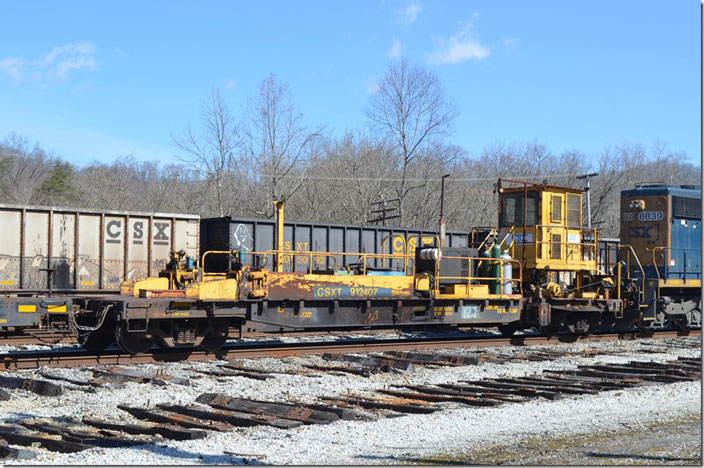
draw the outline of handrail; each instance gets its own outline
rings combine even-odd
[[[407,253],[407,242],[406,238],[402,235],[397,233],[393,233],[383,237],[381,241],[382,253],[380,254],[385,255],[385,243],[387,239],[392,239],[395,237],[399,237],[403,242],[403,250],[404,254]],[[404,272],[407,266],[404,262]],[[383,263],[383,259],[382,262],[382,267],[384,266]],[[393,252],[393,245],[391,249]]]
[[[641,304],[645,303],[645,294],[644,290],[645,280],[645,273],[641,263],[632,246],[628,244],[619,244],[619,250],[622,248],[629,248],[633,256],[636,261],[641,272],[641,289],[640,287]],[[630,277],[630,263],[631,262],[627,261],[627,268]],[[627,258],[630,259],[630,256]]]
[[[507,240],[509,236],[511,236],[511,240],[510,244],[506,247],[506,250],[510,249],[513,245],[515,242],[515,236],[513,236],[513,232],[516,226],[512,225],[506,233],[506,234],[503,239],[499,242],[499,246],[501,247],[503,243]]]
[[[467,241],[472,243],[471,244],[473,246],[476,240],[474,235],[480,231],[478,230],[488,231],[486,230],[491,231],[493,228],[494,230],[493,226],[475,226],[471,228],[470,235],[470,239]]]
[[[205,259],[208,254],[232,254],[233,251],[215,250],[212,250],[204,252],[201,258],[201,278],[204,279],[208,275],[214,273],[218,273],[220,272],[215,272],[207,273],[205,270]]]
[[[420,243],[423,237],[428,237],[432,236],[435,241],[437,246],[440,247],[440,240],[438,235],[434,234],[414,234],[409,236],[406,240],[406,244],[405,255],[411,255],[409,251],[410,243],[410,239],[418,238]],[[420,245],[416,245],[416,249],[423,247],[425,244],[421,243]]]
[[[385,254],[385,243],[387,239],[392,239],[395,237],[400,237],[404,244],[404,248],[403,250],[405,253],[407,249],[406,246],[406,240],[404,236],[400,234],[394,233],[382,237],[381,242],[382,250],[382,254]]]
[[[370,259],[375,259],[382,258],[382,262],[385,259],[394,260],[404,260],[404,266],[403,270],[398,270],[404,272],[404,275],[408,276],[407,271],[407,267],[409,260],[413,260],[410,255],[402,254],[383,254],[361,253],[354,253],[351,255],[357,255],[360,260],[363,260],[357,263],[362,263],[363,267],[363,274],[367,274],[367,261]]]
[[[275,255],[290,256],[291,258],[300,257],[308,257],[308,272],[312,275],[314,259],[323,257],[332,258],[334,265],[334,270],[338,270],[337,256],[358,256],[358,264],[362,264],[363,275],[367,273],[368,267],[367,262],[371,259],[377,259],[404,260],[404,269],[399,271],[403,271],[407,277],[406,266],[408,261],[413,259],[409,255],[401,254],[382,254],[350,252],[330,252],[308,251],[268,250],[264,252],[247,252],[247,254],[263,256],[264,258]],[[292,267],[295,269],[295,265]]]
[[[684,280],[688,274],[691,275],[701,276],[701,271],[693,270],[687,271],[686,257],[688,252],[693,253],[697,256],[701,256],[701,249],[693,248],[673,248],[666,246],[656,246],[652,248],[646,248],[646,251],[652,251],[653,261],[653,266],[656,271],[658,281],[662,280],[656,257],[656,250],[663,250],[663,262],[662,266],[666,282],[671,276],[680,277]],[[676,266],[668,264],[668,256],[671,261],[672,259],[672,255],[682,250],[683,256],[681,266],[681,270]],[[665,253],[669,253],[666,257]]]
[[[653,262],[653,266],[656,272],[656,273],[658,280],[658,285],[661,279],[660,272],[657,264],[656,257],[656,250],[663,250],[663,256],[666,247],[664,246],[656,246],[651,249],[647,248],[646,247],[646,251],[651,250],[652,252]],[[664,257],[663,259],[663,266],[667,267],[666,266],[666,262]]]
[[[573,227],[563,225],[541,224],[529,226],[535,229],[535,235],[532,241],[519,244],[522,246],[534,246],[536,250],[536,258],[543,258],[543,251],[542,246],[548,246],[549,250],[552,245],[566,246],[565,257],[572,255],[577,250],[582,257],[585,253],[588,257],[588,261],[596,260],[598,249],[598,230],[595,228]],[[543,235],[548,230],[557,230],[564,240],[557,242],[542,239]],[[571,231],[579,230],[580,242],[568,242],[568,236]],[[582,242],[582,238],[585,233],[592,233],[594,238],[592,242]],[[585,261],[581,257],[579,261]]]
[[[494,236],[494,239],[497,235],[497,229],[492,227],[490,231],[485,238],[480,244],[478,247],[479,250],[485,245],[490,237]]]
[[[453,256],[444,256],[436,262],[434,274],[435,279],[432,291],[433,297],[437,297],[440,292],[439,288],[441,279],[450,279],[467,280],[467,285],[471,285],[472,280],[479,281],[498,281],[501,283],[499,291],[499,297],[507,296],[503,292],[503,283],[508,280],[513,284],[514,282],[518,283],[518,288],[519,292],[515,295],[522,295],[522,273],[521,262],[516,259],[488,258]],[[501,276],[484,277],[480,276],[473,276],[470,268],[468,268],[468,275],[459,277],[439,276],[440,262],[446,259],[454,259],[472,261],[490,260],[499,263],[501,270]],[[519,272],[518,278],[514,278],[508,279],[503,277],[503,267],[505,263],[516,264]]]
[[[410,240],[417,237],[421,245],[416,245],[416,250],[423,247],[422,238],[424,237],[433,236],[435,243],[438,247],[436,248],[442,248],[440,245],[440,239],[438,235],[432,234],[431,235],[425,234],[413,234],[407,238],[407,241],[405,254],[414,260],[414,256],[411,255],[409,251],[410,244]],[[404,265],[404,271],[408,272],[407,271],[408,265]],[[415,262],[414,266],[412,274],[415,274]]]
[[[304,257],[308,257],[308,268],[309,274],[312,274],[314,261],[314,257],[328,257],[332,258],[334,270],[337,270],[337,262],[336,255],[348,255],[350,254],[335,252],[302,251],[276,250],[272,249],[264,252],[247,252],[247,254],[263,256],[264,260],[263,266],[266,264],[266,258],[269,256],[276,256],[277,260],[282,256],[289,256],[294,259],[297,256]],[[291,270],[295,270],[295,265],[293,265]]]

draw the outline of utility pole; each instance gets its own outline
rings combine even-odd
[[[577,175],[577,179],[586,179],[586,186],[584,190],[587,195],[587,210],[588,228],[591,228],[591,218],[590,195],[590,178],[600,175],[596,172],[594,173],[589,173],[578,176]]]
[[[393,206],[387,207],[387,203],[400,202],[400,198],[390,199],[392,200],[386,200],[383,195],[381,201],[371,203],[372,206],[381,206],[381,208],[370,212],[380,217],[367,221],[369,224],[381,222],[383,226],[386,226],[386,221],[392,219],[400,218],[400,214],[394,214],[394,212],[398,212],[399,210],[398,206]]]
[[[447,174],[441,177],[441,189],[440,212],[439,226],[440,236],[440,247],[444,247],[446,242],[446,221],[444,215],[444,209],[445,187],[445,179],[451,175]]]

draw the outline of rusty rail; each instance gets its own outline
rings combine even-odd
[[[519,335],[509,338],[497,336],[479,337],[467,337],[391,339],[364,339],[340,342],[296,343],[240,343],[229,345],[214,353],[210,353],[193,349],[184,350],[174,349],[167,350],[161,349],[140,355],[133,356],[116,351],[97,354],[82,350],[70,351],[63,350],[32,352],[17,352],[0,354],[0,370],[12,370],[45,367],[69,367],[95,365],[123,365],[162,362],[195,361],[222,359],[270,357],[281,357],[334,352],[339,353],[343,352],[354,353],[382,351],[402,351],[424,349],[442,349],[462,347],[477,347],[550,344],[575,341],[575,337],[561,336],[549,338],[538,335]],[[604,341],[633,340],[641,337],[634,333],[610,333],[593,335],[582,339],[582,341]],[[681,336],[701,336],[701,330],[693,330],[687,334],[671,331],[661,331],[653,333],[653,338],[667,338]]]

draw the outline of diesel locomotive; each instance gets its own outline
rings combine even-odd
[[[633,250],[623,251],[623,255],[629,275],[639,281],[635,283],[641,292],[642,328],[647,329],[669,326],[682,330],[701,327],[701,313],[702,259],[701,188],[689,185],[645,185],[621,192],[621,221],[620,238],[622,243],[631,246]]]

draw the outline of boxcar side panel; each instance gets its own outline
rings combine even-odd
[[[0,290],[5,289],[17,289],[20,285],[20,275],[21,241],[20,237],[21,231],[20,223],[22,214],[20,210],[14,211],[0,210],[0,224],[3,228],[3,233],[0,237]]]

